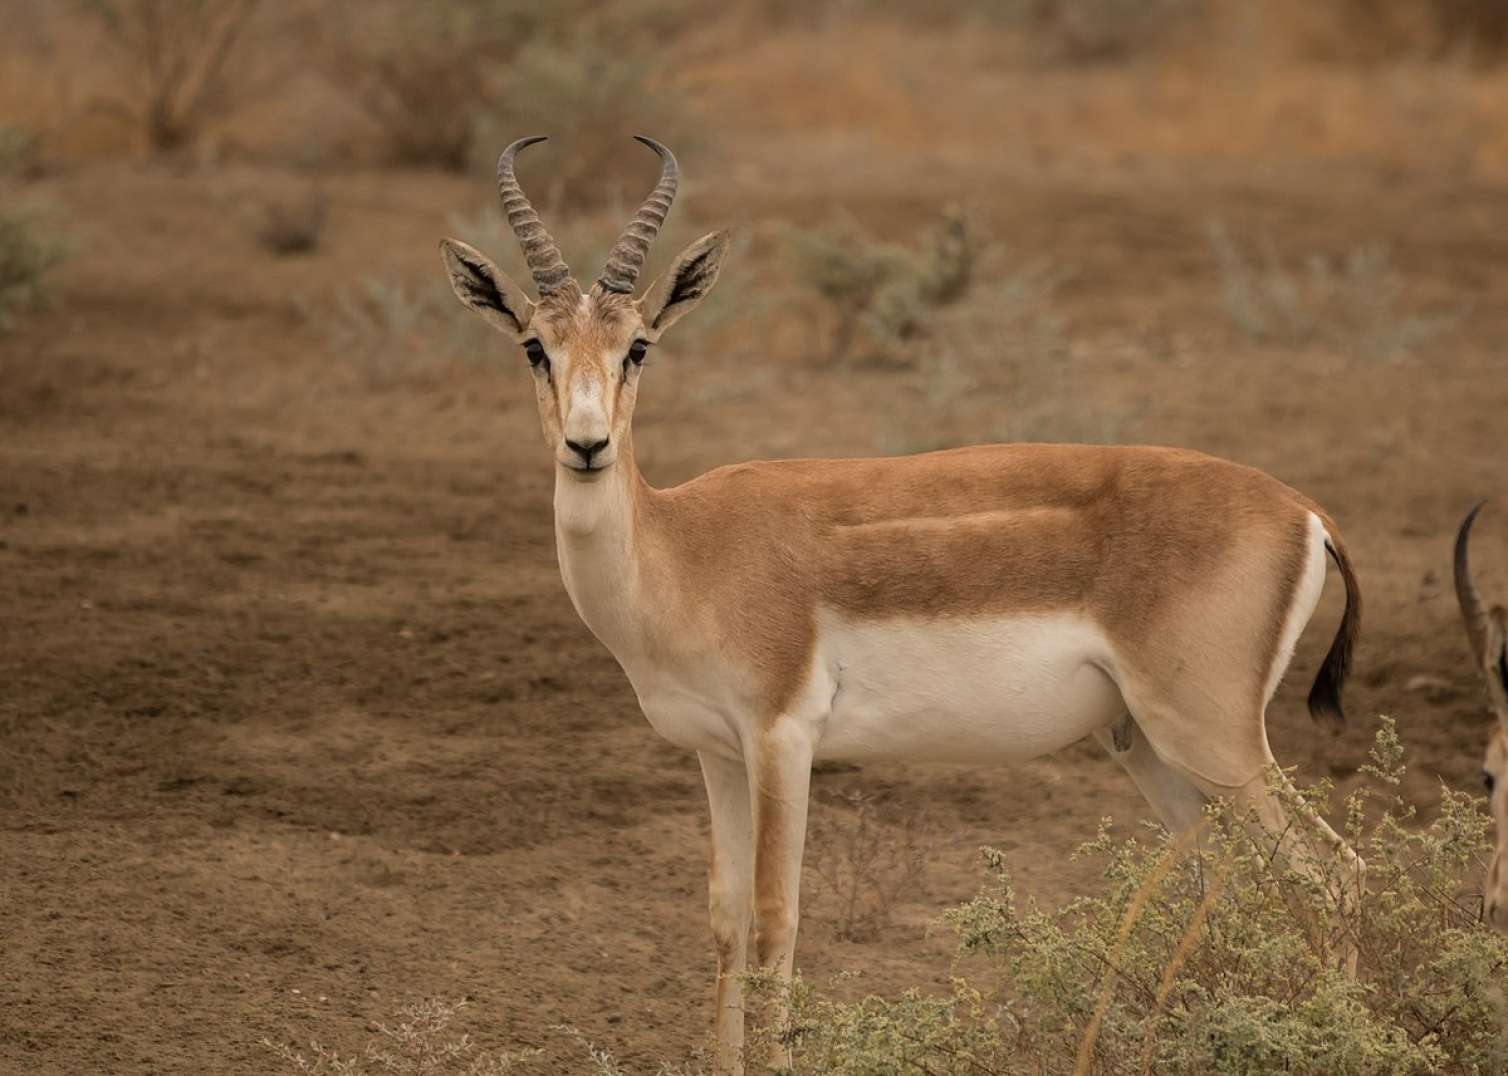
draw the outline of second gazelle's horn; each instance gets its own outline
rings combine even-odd
[[[1471,529],[1475,519],[1487,501],[1483,500],[1472,507],[1461,524],[1456,538],[1454,556],[1454,578],[1457,598],[1468,635],[1474,659],[1478,662],[1484,661],[1484,651],[1488,637],[1488,613],[1474,584],[1470,572],[1468,548]]]
[[[676,194],[679,172],[675,157],[667,147],[646,136],[635,136],[636,140],[654,150],[662,160],[662,172],[659,182],[622,233],[609,255],[597,285],[604,290],[631,295],[650,247],[664,222]]]
[[[522,248],[528,268],[542,297],[566,287],[572,280],[571,271],[564,261],[554,240],[544,227],[538,215],[523,192],[515,176],[513,162],[517,153],[526,147],[546,140],[544,136],[533,136],[520,139],[507,146],[499,157],[497,173],[498,189],[504,213]]]

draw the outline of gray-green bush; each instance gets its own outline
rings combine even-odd
[[[1006,1074],[1249,1074],[1279,1072],[1323,1076],[1502,1072],[1508,1064],[1503,985],[1508,978],[1508,939],[1480,923],[1480,880],[1489,845],[1489,821],[1476,797],[1443,788],[1438,816],[1423,826],[1396,793],[1403,770],[1401,748],[1391,721],[1384,719],[1368,770],[1372,784],[1344,802],[1348,837],[1370,864],[1364,893],[1353,907],[1342,907],[1316,884],[1291,873],[1223,807],[1212,808],[1200,846],[1186,851],[1167,839],[1120,842],[1104,831],[1080,852],[1105,862],[1105,887],[1053,913],[1017,899],[1004,855],[985,851],[986,887],[978,897],[943,917],[959,937],[959,950],[1001,985],[978,989],[959,979],[950,994],[839,1002],[801,981],[791,988],[795,1072],[850,1076],[949,1073]],[[1339,936],[1349,937],[1360,951],[1360,974],[1348,979],[1335,958]],[[1330,794],[1324,785],[1305,793],[1305,801],[1322,805]],[[767,978],[754,977],[758,992],[781,989]]]
[[[18,313],[34,305],[43,297],[48,273],[67,258],[68,245],[43,214],[35,210],[0,210],[0,334],[11,328]]]
[[[837,358],[846,358],[861,330],[881,349],[931,332],[937,312],[958,302],[967,294],[974,280],[977,245],[965,215],[953,209],[911,245],[876,239],[851,217],[843,216],[825,229],[788,229],[785,238],[801,282],[827,302],[836,323],[831,349]]]
[[[1461,312],[1427,314],[1410,309],[1405,288],[1385,248],[1377,245],[1360,246],[1335,259],[1311,254],[1298,269],[1287,264],[1269,244],[1255,257],[1242,248],[1217,222],[1208,231],[1219,267],[1222,306],[1231,323],[1250,339],[1288,346],[1321,344],[1373,359],[1393,361],[1407,356],[1458,322]]]

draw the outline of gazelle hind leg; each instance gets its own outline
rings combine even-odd
[[[1113,758],[1124,768],[1167,830],[1176,835],[1199,823],[1208,800],[1195,784],[1183,774],[1160,758],[1128,714],[1117,726],[1096,732],[1096,738]]]
[[[1363,861],[1319,814],[1304,804],[1277,766],[1267,746],[1260,713],[1244,719],[1258,726],[1261,750],[1250,757],[1245,780],[1226,782],[1210,775],[1230,766],[1234,760],[1228,749],[1213,749],[1206,759],[1199,746],[1214,739],[1180,738],[1175,749],[1158,743],[1161,730],[1179,724],[1165,713],[1146,730],[1146,736],[1166,765],[1181,773],[1204,798],[1227,800],[1250,835],[1276,860],[1327,891],[1343,927],[1339,940],[1342,962],[1354,977],[1358,956],[1352,932],[1345,925],[1353,922],[1364,871]],[[1313,921],[1313,915],[1299,910],[1299,914]],[[1312,931],[1318,928],[1317,922],[1306,923]],[[1215,727],[1225,727],[1225,722],[1211,721]]]

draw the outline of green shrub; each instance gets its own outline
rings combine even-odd
[[[18,312],[35,304],[42,298],[47,274],[67,257],[67,243],[57,236],[45,218],[35,211],[0,210],[0,334],[11,327]]]
[[[1508,1063],[1503,986],[1508,977],[1508,939],[1480,923],[1480,878],[1490,847],[1490,823],[1476,797],[1443,789],[1439,815],[1427,825],[1414,825],[1414,810],[1394,794],[1403,770],[1394,724],[1384,717],[1369,771],[1378,790],[1360,790],[1345,801],[1348,836],[1370,864],[1365,891],[1352,907],[1340,907],[1325,889],[1278,866],[1265,842],[1253,841],[1226,807],[1212,806],[1201,842],[1114,840],[1106,830],[1080,852],[1105,861],[1105,888],[1052,913],[1017,900],[1003,854],[985,851],[986,888],[979,896],[943,917],[959,938],[960,954],[981,959],[1002,985],[985,992],[958,979],[951,994],[839,1002],[798,981],[790,989],[795,1071],[850,1076],[941,1073],[1016,1074],[1251,1074],[1280,1072],[1318,1076],[1502,1072]],[[1360,974],[1349,979],[1336,962],[1336,937],[1349,936],[1360,951]],[[754,976],[755,995],[780,989],[768,977]],[[1305,793],[1305,801],[1322,805],[1329,793],[1323,786]]]

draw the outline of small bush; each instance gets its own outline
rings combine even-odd
[[[1490,823],[1476,797],[1443,789],[1439,816],[1423,827],[1395,792],[1403,773],[1402,752],[1392,722],[1384,717],[1368,771],[1375,784],[1346,799],[1347,836],[1369,862],[1367,885],[1355,905],[1340,907],[1325,888],[1280,866],[1266,840],[1254,841],[1227,807],[1211,806],[1202,841],[1116,841],[1105,830],[1080,853],[1104,860],[1106,887],[1052,914],[1017,900],[1004,855],[986,850],[986,890],[944,917],[959,938],[960,954],[984,959],[1004,985],[984,992],[958,980],[949,994],[839,1002],[798,981],[790,990],[796,1070],[844,1076],[969,1072],[985,1074],[1247,1074],[1279,1072],[1316,1076],[1501,1072],[1508,1063],[1503,987],[1508,975],[1508,938],[1481,924],[1480,878],[1491,850]],[[1350,980],[1336,964],[1336,937],[1349,937],[1360,949],[1360,975]],[[755,996],[782,988],[766,976],[754,976]],[[1303,801],[1324,805],[1329,791],[1324,786],[1304,792]]]
[[[148,146],[157,153],[175,150],[194,140],[205,121],[228,110],[233,101],[228,67],[260,0],[79,0],[106,32],[108,41],[129,60],[131,85],[128,96],[118,103],[142,126]]]
[[[67,243],[54,234],[44,217],[34,211],[0,210],[0,334],[11,328],[17,312],[36,304],[43,296],[47,274],[67,258]]]
[[[896,903],[924,896],[927,870],[934,847],[934,834],[925,817],[918,812],[888,810],[871,795],[854,793],[844,798],[844,810],[823,809],[811,823],[805,862],[817,884],[811,887],[807,909],[832,919],[838,939],[849,941],[874,940],[889,924]]]
[[[1233,325],[1251,339],[1288,346],[1327,345],[1368,358],[1393,361],[1407,356],[1458,322],[1460,313],[1427,315],[1401,311],[1406,292],[1385,248],[1375,245],[1360,247],[1334,260],[1313,254],[1299,271],[1288,266],[1269,245],[1258,259],[1249,256],[1218,223],[1210,226],[1210,240],[1219,265],[1223,309]]]
[[[337,295],[333,316],[322,321],[331,347],[364,371],[373,387],[395,383],[443,358],[483,361],[504,353],[507,345],[501,336],[455,301],[448,285],[432,280],[417,286],[401,280],[368,277]]]
[[[468,1035],[451,1037],[447,1030],[457,1014],[468,1005],[466,1001],[449,1002],[428,1000],[402,1006],[398,1011],[399,1020],[392,1025],[377,1023],[375,1040],[367,1043],[362,1053],[346,1056],[314,1040],[304,1048],[263,1038],[258,1042],[281,1062],[280,1071],[287,1073],[353,1076],[392,1072],[401,1076],[506,1076],[539,1051],[477,1053]]]
[[[844,217],[828,229],[789,230],[786,244],[794,256],[797,273],[827,303],[837,322],[832,347],[836,358],[846,357],[861,329],[881,348],[929,334],[937,312],[962,300],[973,283],[977,249],[965,216],[952,210],[937,225],[910,246],[874,239],[853,219]]]
[[[522,135],[547,134],[558,144],[549,189],[534,192],[536,204],[600,202],[609,195],[601,179],[634,148],[629,136],[648,132],[683,153],[694,128],[687,121],[683,95],[662,90],[656,75],[663,67],[668,8],[665,2],[602,6],[574,0],[543,6],[518,0],[454,0],[441,4],[388,3],[375,18],[368,3],[341,5],[329,51],[335,75],[379,128],[391,161],[460,171],[472,167],[490,171],[499,149]]]
[[[477,123],[496,97],[494,65],[506,63],[532,39],[537,21],[525,4],[490,5],[477,0],[428,4],[402,3],[383,5],[377,14],[368,4],[341,3],[335,10],[335,30],[329,54],[335,78],[352,92],[356,102],[380,130],[387,158],[395,163],[434,166],[460,172],[471,162]]]
[[[270,252],[280,255],[306,254],[314,251],[318,246],[328,214],[328,200],[324,192],[315,186],[299,194],[283,198],[270,199],[264,203],[262,219],[257,234],[260,244]]]
[[[33,178],[42,171],[40,137],[33,131],[17,125],[0,123],[0,177]]]

